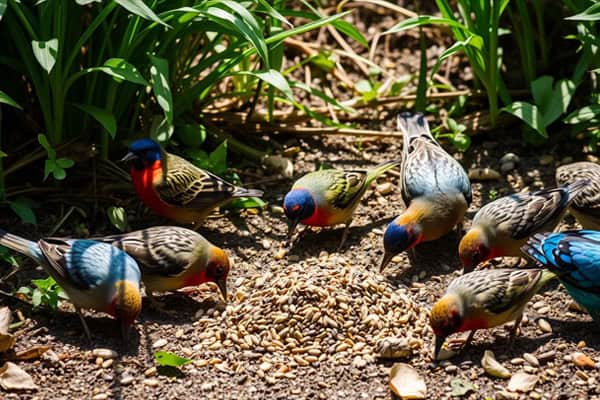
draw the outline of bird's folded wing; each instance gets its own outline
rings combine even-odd
[[[586,214],[598,217],[600,218],[600,165],[584,162],[563,166],[558,168],[556,174],[556,180],[559,185],[569,184],[582,179],[588,179],[588,184],[575,197],[571,204],[572,208]]]
[[[325,193],[326,197],[335,208],[344,209],[355,202],[362,194],[364,190],[367,176],[367,171],[355,170],[357,171],[328,171],[329,173],[330,184]]]

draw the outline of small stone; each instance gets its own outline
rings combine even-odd
[[[456,365],[450,364],[452,365],[449,365],[444,369],[446,373],[456,373],[454,372],[458,371],[458,367]]]
[[[523,357],[531,366],[538,367],[540,366],[539,360],[532,354],[528,353],[525,353],[524,352]]]
[[[108,359],[103,362],[101,366],[103,367],[101,368],[107,368],[111,367],[113,363],[113,359]]]
[[[520,160],[519,156],[513,153],[507,153],[501,157],[500,162],[501,163],[505,163],[510,162],[515,163],[515,164],[520,162]]]
[[[272,205],[270,208],[271,212],[274,214],[278,215],[282,215],[284,212],[284,211],[283,207],[275,205]]]
[[[539,160],[540,165],[544,166],[547,165],[551,164],[554,160],[553,156],[549,155],[543,155]]]
[[[288,251],[288,250],[284,248],[280,248],[276,254],[272,257],[276,260],[282,260],[286,255]]]
[[[263,239],[261,242],[262,247],[266,250],[270,249],[271,247],[271,241],[268,239]]]
[[[524,364],[525,360],[522,358],[518,357],[510,360],[510,363],[513,365],[520,365]]]
[[[511,162],[506,162],[501,164],[500,171],[503,174],[505,174],[515,169],[515,163]]]
[[[168,342],[166,339],[162,338],[163,339],[159,339],[153,343],[152,347],[155,349],[160,348],[166,345]]]
[[[393,189],[393,186],[391,182],[386,182],[376,186],[376,191],[382,195],[385,195],[391,193]]]
[[[533,390],[539,378],[538,376],[519,371],[513,375],[509,382],[508,386],[508,390],[512,392],[518,392],[527,393]]]
[[[144,374],[146,377],[150,377],[156,375],[157,373],[157,368],[155,367],[149,367],[144,373]]]
[[[104,393],[99,393],[92,397],[92,400],[107,400],[109,398],[108,394]]]
[[[582,349],[586,347],[587,345],[585,341],[579,341],[577,344],[577,348],[580,349]]]
[[[484,181],[493,180],[500,180],[502,176],[499,172],[493,169],[489,168],[475,168],[469,170],[468,173],[469,179],[474,180]]]
[[[265,372],[272,368],[272,364],[268,362],[264,362],[259,365],[259,369]]]
[[[542,318],[540,318],[537,322],[538,326],[542,332],[547,333],[552,333],[552,328],[548,321]]]
[[[144,385],[152,387],[155,387],[159,385],[159,381],[156,379],[152,379],[153,378],[149,379],[144,379],[143,382]]]
[[[595,362],[589,357],[583,353],[579,352],[574,352],[571,356],[573,363],[577,366],[581,368],[594,369],[595,367]]]
[[[121,385],[125,386],[129,385],[134,381],[134,377],[130,376],[125,376],[121,378],[120,383]]]
[[[175,337],[179,339],[179,338],[183,337],[184,333],[184,330],[182,329],[178,329],[175,333]]]
[[[518,393],[513,393],[504,390],[496,392],[496,396],[495,399],[498,400],[518,400],[520,396],[519,395]]]
[[[544,363],[550,361],[554,359],[556,355],[556,352],[551,350],[540,354],[537,357],[537,358],[540,363]]]
[[[118,357],[118,353],[115,351],[111,349],[101,348],[97,348],[92,351],[92,355],[95,357],[99,357],[105,359],[113,359],[117,357]]]
[[[546,314],[550,312],[550,307],[546,306],[543,307],[538,309],[537,312],[540,314]]]

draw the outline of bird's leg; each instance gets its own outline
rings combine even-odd
[[[469,334],[466,340],[463,338],[457,338],[453,340],[449,341],[449,345],[452,346],[456,345],[460,345],[460,347],[459,351],[464,351],[470,344],[476,332],[476,328],[469,333]]]
[[[349,229],[352,221],[352,219],[348,219],[350,220],[346,221],[344,230],[342,236],[341,241],[337,249],[337,251],[340,251],[344,244],[347,239],[349,233]]]
[[[91,335],[89,328],[79,307],[76,307],[76,311],[79,317],[84,329],[86,336],[90,343],[92,342]]]
[[[515,320],[515,322],[509,333],[509,347],[512,347],[513,344],[517,335],[517,332],[520,326],[523,317],[521,313]]]

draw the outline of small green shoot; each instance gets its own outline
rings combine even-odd
[[[44,175],[44,180],[46,180],[51,172],[56,180],[63,180],[66,176],[66,170],[74,165],[74,161],[66,158],[56,158],[56,152],[51,146],[48,140],[44,134],[39,134],[38,139],[39,143],[43,146],[47,153],[48,158],[45,162]]]
[[[34,204],[30,199],[20,196],[15,199],[11,201],[7,201],[9,206],[12,210],[21,220],[24,224],[28,224],[37,225],[37,220],[32,208],[33,208]]]
[[[54,311],[58,309],[59,300],[67,300],[68,296],[66,294],[58,285],[52,277],[47,277],[49,278],[32,280],[31,283],[35,286],[34,288],[27,286],[22,287],[17,290],[16,293],[25,296],[30,299],[34,308],[46,307]]]
[[[107,214],[110,221],[112,225],[118,229],[119,231],[124,232],[127,230],[128,226],[127,218],[127,214],[124,208],[116,206],[112,206],[107,209]]]
[[[453,146],[458,150],[462,152],[467,151],[471,144],[471,140],[469,136],[464,133],[466,126],[462,124],[458,124],[454,119],[448,117],[447,124],[450,132],[435,135],[438,138],[445,138],[449,139]]]
[[[497,190],[493,189],[490,189],[488,193],[488,197],[489,201],[493,201],[497,199],[498,194]]]
[[[184,365],[191,363],[192,361],[191,359],[180,357],[176,354],[164,351],[154,352],[154,357],[156,364],[160,367],[167,367],[178,368]]]

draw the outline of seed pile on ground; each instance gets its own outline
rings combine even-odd
[[[359,369],[374,361],[382,346],[377,344],[385,338],[405,338],[400,342],[413,349],[422,348],[423,342],[420,338],[426,323],[426,313],[410,300],[408,288],[396,289],[378,274],[355,269],[339,255],[317,260],[311,259],[296,264],[281,265],[273,271],[253,275],[248,278],[240,278],[234,298],[222,313],[216,310],[209,310],[194,324],[200,332],[199,336],[201,343],[193,347],[205,356],[211,352],[232,347],[247,358],[257,360],[257,374],[262,375],[268,371],[274,371],[273,377],[296,377],[290,369],[299,366],[317,366],[325,361],[340,365],[352,364]],[[221,365],[219,369],[237,369],[235,362],[228,366]],[[204,363],[220,363],[214,358]]]

